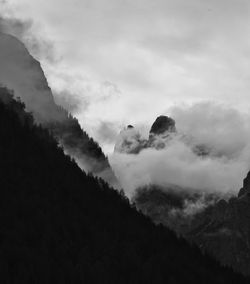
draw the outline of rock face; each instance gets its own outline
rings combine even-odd
[[[155,121],[152,126],[150,130],[150,135],[160,135],[165,133],[166,132],[176,132],[175,121],[171,118],[167,116],[159,116]]]
[[[161,116],[157,117],[151,128],[149,133],[148,146],[154,148],[158,150],[165,148],[167,144],[177,132],[175,125],[175,121],[171,118],[167,116]]]
[[[143,138],[139,132],[134,126],[128,125],[126,129],[122,130],[117,140],[115,147],[115,152],[130,154],[138,154],[144,149],[150,148],[161,149],[165,147],[167,140],[169,140],[176,132],[175,122],[172,118],[165,116],[159,116],[153,124],[150,130],[148,139]]]
[[[192,242],[196,243],[202,249],[215,257],[224,265],[232,267],[235,270],[245,275],[250,275],[250,186],[250,172],[244,182],[243,187],[240,191],[239,196],[231,198],[227,201],[222,199],[217,201],[200,212],[191,216],[191,218],[184,214],[171,214],[174,207],[175,213],[183,203],[183,196],[169,196],[169,193],[164,193],[164,191],[154,188],[142,192],[135,198],[135,202],[138,208],[145,214],[151,217],[154,222],[163,224],[175,230],[178,234],[183,236]]]
[[[14,37],[6,34],[0,33],[0,84],[14,91],[15,97],[20,97],[25,104],[28,111],[32,112],[37,123],[40,123],[51,131],[63,147],[66,153],[72,156],[85,171],[90,172],[103,178],[114,186],[118,186],[118,182],[113,173],[107,159],[96,142],[88,136],[86,132],[81,128],[78,121],[69,114],[66,110],[55,104],[54,98],[43,71],[39,62],[30,55],[24,44]]]

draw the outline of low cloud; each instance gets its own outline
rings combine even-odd
[[[171,136],[167,135],[165,141],[162,136],[154,139],[160,139],[160,143],[165,142],[165,147],[158,148],[152,147],[143,148],[138,154],[116,152],[109,157],[114,170],[128,196],[133,197],[137,188],[150,185],[158,185],[162,190],[175,187],[178,190],[193,193],[200,193],[215,194],[222,196],[236,194],[242,185],[243,180],[250,168],[250,134],[249,123],[250,119],[249,115],[241,113],[234,109],[219,104],[211,103],[201,103],[190,106],[174,107],[169,112],[176,121],[177,134]],[[199,154],[195,148],[199,146],[207,149],[206,155]],[[131,144],[136,140],[130,139]],[[192,209],[186,207],[187,211]],[[191,208],[195,208],[194,203]]]
[[[224,156],[228,158],[237,158],[248,145],[250,141],[249,120],[249,114],[243,113],[233,108],[221,104],[217,104],[209,102],[195,104],[189,107],[185,106],[179,107],[173,107],[170,111],[171,114],[177,122],[179,131],[188,135],[195,143],[203,145],[204,144],[208,146],[211,150],[211,154],[215,156]]]
[[[26,33],[31,29],[32,25],[32,20],[22,20],[14,18],[2,17],[0,17],[0,32],[10,34],[16,37],[21,38],[25,37]]]
[[[103,142],[101,143],[114,144],[117,137],[118,133],[117,125],[111,122],[107,122],[101,121],[96,131],[98,136],[98,141],[99,141]]]
[[[11,35],[17,38],[24,43],[27,48],[32,55],[37,58],[44,61],[55,64],[59,60],[60,56],[57,56],[53,42],[45,35],[40,26],[35,23],[31,18],[27,18],[23,19],[13,16],[10,12],[0,13],[0,32]]]

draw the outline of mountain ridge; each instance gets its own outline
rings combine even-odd
[[[13,36],[0,33],[0,60],[3,66],[0,70],[0,83],[8,88],[13,90],[16,97],[20,97],[26,105],[28,111],[32,112],[37,123],[40,123],[51,131],[67,153],[77,160],[81,166],[85,171],[90,172],[105,179],[114,186],[119,187],[119,184],[110,166],[107,158],[102,151],[100,147],[81,127],[77,119],[55,103],[52,92],[48,84],[47,80],[39,62],[31,56],[23,43]]]

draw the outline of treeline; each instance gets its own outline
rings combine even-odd
[[[141,214],[131,205],[123,194],[109,187],[107,183],[84,173],[71,158],[65,155],[48,131],[39,126],[34,125],[32,115],[25,113],[25,106],[20,102],[14,101],[11,94],[5,88],[0,88],[0,98],[5,98],[4,103],[0,100],[0,283],[108,283],[141,283],[145,284],[150,283],[249,283],[246,279],[221,266],[209,257],[201,254],[198,248],[189,246],[184,240],[176,238],[174,233],[162,226],[156,226],[146,217]]]
[[[55,105],[57,111],[60,115],[60,119],[44,123],[44,127],[49,130],[50,130],[53,135],[67,150],[70,153],[74,156],[74,154],[82,158],[84,156],[86,158],[93,159],[91,165],[91,172],[97,173],[102,171],[110,167],[107,159],[98,143],[93,140],[81,127],[77,119],[75,118],[63,108],[59,106]]]

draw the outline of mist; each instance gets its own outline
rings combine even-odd
[[[41,124],[51,132],[63,148],[66,154],[68,154],[77,161],[79,166],[85,171],[103,178],[112,185],[117,185],[117,181],[104,154],[98,144],[92,139],[88,135],[80,126],[78,120],[73,117],[69,112],[56,104],[52,93],[40,63],[31,55],[23,43],[14,36],[0,32],[0,85],[10,89],[14,94],[17,99],[18,97],[25,103],[27,111],[32,113],[36,123]],[[17,24],[21,31],[23,30],[21,24]],[[11,21],[6,21],[6,26]]]
[[[249,124],[250,118],[249,114],[240,112],[236,109],[230,108],[224,105],[210,102],[197,103],[199,104],[176,106],[167,111],[176,122],[177,132],[154,136],[154,142],[145,148],[145,136],[141,135],[139,130],[133,129],[123,130],[118,139],[115,152],[110,157],[111,164],[127,195],[132,198],[135,193],[137,188],[150,185],[156,185],[166,191],[170,188],[176,188],[177,191],[185,191],[191,194],[196,193],[215,194],[219,196],[231,196],[237,194],[242,185],[243,180],[250,168],[250,129]],[[205,154],[198,153],[200,148],[205,149]],[[158,147],[159,143],[164,143],[164,146]],[[126,140],[130,143],[121,143]],[[128,144],[130,148],[126,148]]]
[[[29,111],[31,111],[35,113],[37,121],[55,119],[58,114],[54,107],[55,103],[50,88],[48,87],[48,83],[41,68],[40,63],[33,58],[21,42],[13,36],[2,33],[0,33],[0,60],[1,64],[0,69],[0,83],[14,91],[16,97],[21,97],[25,103]]]

